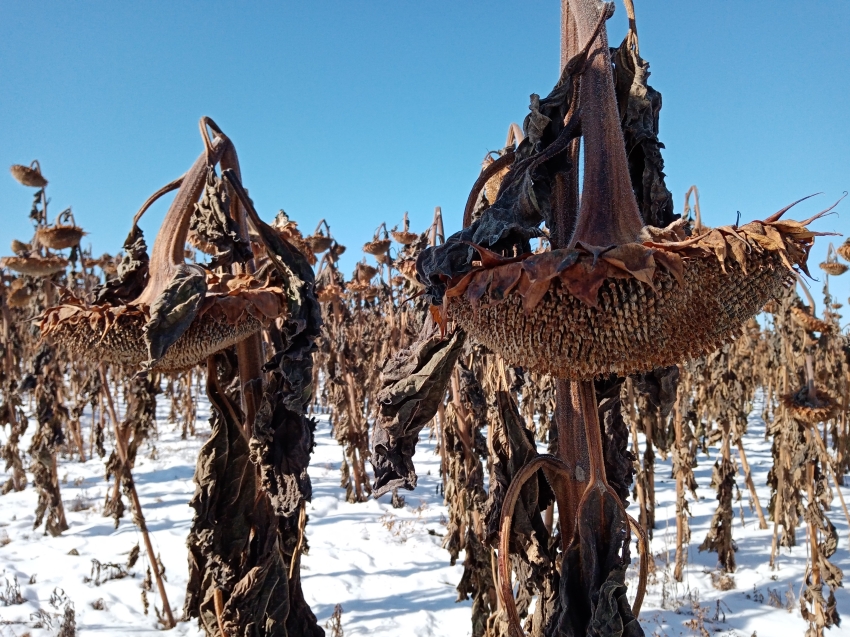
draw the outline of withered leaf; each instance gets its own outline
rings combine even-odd
[[[745,275],[747,273],[746,262],[747,258],[747,254],[750,250],[749,246],[744,240],[734,236],[727,236],[727,243],[734,259],[742,269]]]
[[[468,227],[449,237],[443,245],[425,249],[417,257],[417,274],[432,302],[438,304],[442,302],[446,281],[471,270],[474,251],[469,244],[475,244],[495,253],[513,254],[530,252],[530,239],[542,235],[539,225],[544,220],[549,228],[553,227],[551,196],[552,185],[555,175],[574,169],[565,151],[572,140],[580,135],[580,127],[576,116],[565,122],[573,98],[574,80],[583,71],[584,57],[576,56],[563,70],[558,82],[547,97],[541,99],[537,94],[531,96],[530,111],[524,122],[525,139],[517,147],[513,164],[503,179],[496,201],[476,220]]]
[[[659,117],[662,106],[662,95],[647,84],[650,75],[648,62],[639,56],[628,35],[618,48],[610,50],[614,79],[615,90],[632,185],[645,226],[666,227],[680,216],[674,213],[673,198],[665,183],[664,162],[660,151],[665,147],[659,140]]]
[[[119,305],[133,300],[138,297],[147,283],[149,263],[149,258],[143,232],[138,226],[134,225],[128,235],[123,245],[123,255],[117,271],[117,277],[107,280],[105,284],[95,290],[95,302],[99,304],[107,303],[115,305]]]
[[[526,315],[530,315],[533,310],[544,297],[550,286],[550,281],[543,279],[531,283],[522,298],[523,311]]]
[[[679,285],[684,285],[684,263],[682,257],[678,254],[661,249],[652,254],[656,262],[663,267],[673,275]]]
[[[572,541],[563,558],[559,596],[553,632],[546,632],[553,637],[642,637],[644,633],[632,612],[626,596],[625,575],[628,558],[624,560],[621,553],[628,540],[628,523],[616,496],[605,489],[593,488],[582,499],[578,514],[578,519]]]
[[[473,277],[477,274],[477,270],[473,270],[459,277],[456,277],[457,282],[455,283],[451,282],[447,287],[446,292],[446,296],[450,298],[462,295],[466,290]]]
[[[234,262],[243,262],[253,257],[249,243],[241,238],[231,212],[231,201],[224,182],[216,176],[214,168],[210,167],[207,172],[206,182],[201,201],[196,204],[190,219],[190,241],[203,251],[213,256],[209,268],[213,269],[230,266]]]
[[[472,278],[467,288],[466,296],[474,307],[485,293],[492,279],[492,269],[484,269],[476,272]]]
[[[725,237],[720,230],[714,229],[707,235],[701,238],[699,245],[704,248],[712,250],[720,263],[723,271],[726,272],[725,267],[725,260],[727,253],[727,245]]]
[[[559,269],[563,269],[564,254],[560,251],[548,251],[543,253],[534,255],[528,258],[523,261],[523,268],[528,275],[532,283],[539,281],[548,281],[558,274]]]
[[[492,280],[489,289],[489,294],[491,299],[498,300],[504,299],[518,283],[523,270],[523,263],[513,263],[496,268],[492,272]]]
[[[206,293],[207,287],[204,270],[199,266],[188,264],[179,266],[173,278],[150,306],[150,317],[144,327],[145,340],[148,346],[149,358],[146,364],[151,366],[165,355],[166,351],[188,328],[196,316]]]
[[[451,373],[465,339],[465,333],[457,331],[445,339],[440,336],[439,327],[428,317],[418,339],[409,347],[400,351],[387,361],[381,376],[381,388],[378,393],[378,416],[373,435],[373,450],[372,461],[375,471],[374,493],[377,497],[395,488],[413,489],[418,482],[412,460],[420,431],[434,416],[444,397]]]

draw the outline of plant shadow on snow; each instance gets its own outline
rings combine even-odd
[[[452,593],[445,595],[424,592],[419,594],[401,595],[388,595],[381,598],[352,600],[342,604],[346,614],[357,614],[360,618],[374,620],[397,618],[401,614],[415,614],[423,611],[432,612],[438,612],[445,609],[447,600],[452,604],[456,596]],[[319,617],[330,616],[333,612],[335,604],[328,604],[318,603],[313,606],[315,614]]]

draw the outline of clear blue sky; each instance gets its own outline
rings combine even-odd
[[[503,145],[508,123],[524,119],[530,92],[546,94],[558,76],[559,1],[442,2],[382,1],[243,3],[199,2],[0,2],[0,13],[0,253],[7,254],[10,239],[30,239],[30,191],[14,182],[4,167],[38,158],[48,179],[53,213],[70,205],[97,253],[119,250],[133,214],[150,193],[186,170],[202,149],[196,123],[203,114],[213,117],[238,146],[245,181],[262,215],[270,219],[281,206],[309,233],[323,216],[349,250],[344,265],[350,270],[376,225],[397,223],[406,209],[417,231],[429,223],[435,206],[442,205],[448,232],[458,229],[463,206],[485,152]],[[740,1],[636,0],[641,53],[653,65],[651,83],[662,92],[661,139],[666,145],[667,180],[680,211],[687,186],[698,184],[706,223],[717,225],[763,217],[801,196],[821,191],[825,194],[795,211],[798,219],[829,205],[850,187],[850,3],[846,0],[752,0]],[[842,214],[818,222],[816,229],[850,233],[850,203],[841,204]],[[610,40],[618,44],[625,31],[625,12],[620,5],[609,25]],[[151,242],[164,212],[164,202],[149,213],[143,225]],[[847,301],[850,273],[834,282],[843,303]],[[812,273],[822,279],[816,265],[824,257],[828,239],[815,248]]]

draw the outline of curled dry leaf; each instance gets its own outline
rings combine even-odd
[[[386,364],[381,375],[381,388],[378,393],[378,416],[373,434],[373,463],[375,471],[374,493],[376,497],[397,488],[414,489],[417,479],[412,459],[420,431],[434,416],[444,397],[451,373],[465,339],[465,334],[459,330],[444,338],[440,334],[439,327],[429,316],[416,342],[395,354]]]

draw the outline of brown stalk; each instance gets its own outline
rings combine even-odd
[[[589,482],[585,490],[583,498],[594,489],[610,492],[619,502],[619,498],[609,485],[606,478],[602,440],[594,387],[592,379],[583,381],[572,381],[571,388],[573,395],[579,393],[584,425],[584,429],[587,445],[589,465]]]
[[[505,147],[517,146],[524,140],[525,136],[520,126],[514,122],[512,122],[509,127]]]
[[[741,461],[742,467],[744,474],[745,481],[750,492],[756,511],[759,521],[759,529],[767,529],[768,527],[762,508],[759,501],[751,474],[750,468],[743,445],[742,439],[739,436],[736,443]]]
[[[262,337],[260,333],[255,333],[236,344],[237,357],[240,381],[242,406],[244,415],[243,427],[247,438],[251,437],[254,420],[262,398],[263,375],[262,370]],[[226,147],[221,158],[221,172],[231,169],[241,184],[242,180],[238,157],[234,145],[228,141],[225,135],[210,118],[202,118],[201,123],[203,139],[208,148],[208,155],[212,155],[214,140],[210,140],[205,127],[211,128],[220,138],[226,139]],[[250,244],[247,211],[241,197],[230,198],[233,203],[231,210],[240,239]],[[255,270],[254,260],[251,259],[244,263],[236,262],[232,265],[232,274],[253,274]]]
[[[611,8],[607,3],[600,11],[595,0],[565,0],[562,4],[562,61],[578,49],[578,42],[586,42],[589,52],[578,90],[582,111],[591,115],[581,120],[585,144],[584,185],[579,209],[577,179],[556,179],[553,247],[558,248],[581,241],[590,245],[606,246],[631,242],[636,239],[643,225],[631,185],[614,91],[604,22]],[[571,537],[583,502],[593,490],[608,491],[622,510],[622,502],[606,481],[601,432],[593,380],[569,381],[558,379],[556,383],[556,425],[558,429],[558,459],[539,457],[521,469],[512,482],[503,503],[499,558],[500,589],[508,611],[510,632],[515,637],[523,635],[511,590],[508,555],[512,512],[521,486],[543,464],[566,479],[560,488],[553,486],[557,497],[562,538]],[[573,160],[578,155],[578,145],[574,143],[570,149]],[[641,557],[641,572],[645,576],[646,557]],[[589,481],[580,496],[580,482]],[[644,596],[639,589],[639,602]],[[644,578],[639,588],[646,586]],[[572,37],[574,24],[576,38]]]
[[[513,514],[522,489],[526,482],[542,469],[558,498],[559,510],[564,504],[558,494],[564,494],[563,483],[575,481],[568,465],[557,457],[544,454],[536,457],[519,469],[505,494],[500,517],[499,549],[497,563],[499,600],[506,610],[511,637],[525,637],[520,621],[511,585],[510,550],[510,542]],[[641,527],[631,516],[627,516],[631,530],[638,536],[638,548],[641,562],[638,587],[633,605],[633,615],[638,616],[645,595],[648,572],[648,538]],[[601,482],[592,479],[584,493],[588,493],[593,488],[606,488],[616,497],[602,476]],[[601,450],[601,436],[598,437]],[[592,390],[592,381],[588,381]]]
[[[701,213],[699,201],[699,192],[696,185],[692,185],[687,191],[685,195],[684,213],[683,216],[686,220],[690,218],[691,207],[689,202],[691,193],[694,193],[694,207],[695,217],[693,233],[695,235],[701,234],[703,229],[702,226]]]
[[[836,489],[844,513],[849,527],[850,525],[850,515],[841,490],[839,485],[823,439],[815,427],[812,427],[814,440],[823,458],[822,462],[826,467],[829,475]]]
[[[820,587],[821,579],[817,530],[814,519],[810,518],[808,526],[809,543],[811,552],[810,558],[811,560],[811,583],[810,588],[816,589]],[[814,506],[815,499],[814,486],[815,463],[809,462],[806,467],[806,477],[809,506]],[[821,626],[824,624],[823,609],[815,596],[813,603],[817,624]],[[807,430],[807,436],[812,435],[810,430]]]
[[[472,444],[470,434],[470,415],[466,407],[462,402],[460,395],[459,374],[458,369],[456,366],[452,373],[451,380],[451,395],[453,404],[457,414],[458,428],[458,432],[464,451],[464,460],[468,470],[473,458]]]
[[[633,242],[637,239],[643,224],[631,184],[620,121],[614,90],[606,29],[601,27],[597,37],[593,38],[599,23],[612,6],[605,4],[600,12],[599,3],[594,0],[571,0],[569,7],[575,20],[579,42],[592,42],[581,80],[580,99],[582,112],[591,116],[582,117],[582,130],[585,148],[584,177],[580,207],[571,245],[579,241],[589,245],[603,246]]]
[[[435,209],[433,220],[429,235],[429,242],[431,246],[440,245],[445,242],[445,238],[441,208],[442,207],[438,206]]]
[[[471,226],[473,210],[479,194],[489,180],[497,173],[513,164],[515,157],[514,151],[508,150],[505,154],[499,157],[482,170],[479,176],[476,180],[471,190],[464,210],[463,219],[463,229]]]
[[[547,479],[553,487],[560,482],[573,482],[574,479],[568,465],[558,458],[550,455],[539,455],[521,467],[512,480],[505,494],[500,517],[499,549],[497,562],[499,599],[507,614],[511,637],[524,637],[511,585],[510,548],[510,541],[513,513],[522,488],[529,479],[535,475],[541,467],[547,473]],[[560,510],[565,504],[559,500],[558,505]],[[556,495],[564,490],[554,488]]]
[[[781,513],[783,506],[783,496],[785,487],[786,455],[786,446],[780,436],[779,462],[775,468],[778,472],[777,482],[776,497],[774,505],[774,526],[772,539],[771,554],[769,564],[771,568],[775,568],[775,561],[778,550],[778,535]],[[788,365],[783,365],[783,394],[788,392],[789,384]],[[780,403],[779,409],[787,411],[787,407]],[[783,419],[787,418],[783,415]]]
[[[179,190],[168,211],[154,242],[150,262],[148,284],[132,305],[151,305],[170,282],[185,261],[184,250],[192,211],[206,183],[207,168],[217,163],[230,143],[226,137],[220,135],[213,141],[208,143],[208,148],[195,162],[189,171],[183,176]],[[167,188],[177,182],[172,182]]]
[[[560,213],[553,218],[554,227],[550,229],[550,239],[554,249],[569,247],[570,238],[573,232],[580,205],[578,171],[574,169],[565,174],[557,173],[554,185],[554,196],[556,208]],[[579,41],[574,15],[570,10],[570,0],[562,0],[561,13],[561,71],[580,52]],[[581,143],[581,136],[571,141],[566,152],[571,166],[578,166]],[[570,111],[567,116],[567,121],[574,111],[574,105],[570,105]],[[574,94],[580,94],[577,89]],[[576,81],[580,83],[580,77]]]
[[[214,608],[218,625],[218,627],[222,637],[228,637],[228,633],[225,631],[223,623],[223,611],[224,607],[223,596],[221,589],[215,588],[213,594]]]
[[[558,507],[558,513],[561,536],[562,550],[566,550],[576,524],[579,503],[585,490],[583,484],[590,476],[591,468],[581,408],[581,398],[576,384],[559,378],[556,382],[556,400],[555,421],[558,432],[558,443],[557,456],[572,470],[571,479],[565,483],[565,492]]]
[[[292,580],[294,573],[303,544],[304,534],[306,523],[306,502],[302,500],[300,506],[298,524],[298,537],[296,545],[294,549],[288,572],[288,579]]]
[[[680,506],[684,499],[684,478],[683,471],[680,466],[676,472],[676,544],[674,578],[678,583],[682,581],[685,554],[684,553],[685,520],[686,512]],[[681,406],[683,392],[680,389],[674,409],[674,425],[676,449],[680,459],[682,463],[682,451],[684,451]]]
[[[137,212],[133,219],[133,226],[136,226],[146,211],[160,198],[166,194],[175,190],[181,186],[186,175],[183,175],[162,187],[154,193],[145,201]]]
[[[156,559],[146,523],[129,464],[127,454],[126,442],[120,427],[111,392],[109,388],[107,375],[102,362],[99,366],[99,371],[116,439],[116,447],[121,465],[121,470],[124,475],[124,481],[129,491],[135,515],[134,520],[138,525],[142,534],[147,554],[154,574],[166,617],[166,628],[171,629],[176,625],[164,586],[161,574]]]
[[[10,336],[10,329],[12,322],[9,308],[5,298],[5,285],[0,292],[0,313],[2,313],[3,327],[3,342],[6,343],[4,361],[5,371],[7,378],[13,378],[13,370],[15,366],[12,349],[9,345],[11,343]],[[10,403],[7,412],[7,417],[14,432],[17,428],[17,417],[14,406]]]
[[[639,515],[638,519],[643,529],[647,529],[649,525],[649,517],[647,503],[647,495],[644,487],[645,481],[643,464],[640,459],[640,451],[638,435],[638,427],[637,416],[634,404],[634,385],[631,379],[626,379],[627,391],[628,413],[629,419],[633,453],[635,458],[636,464],[635,488],[637,493],[637,499],[639,507]]]

